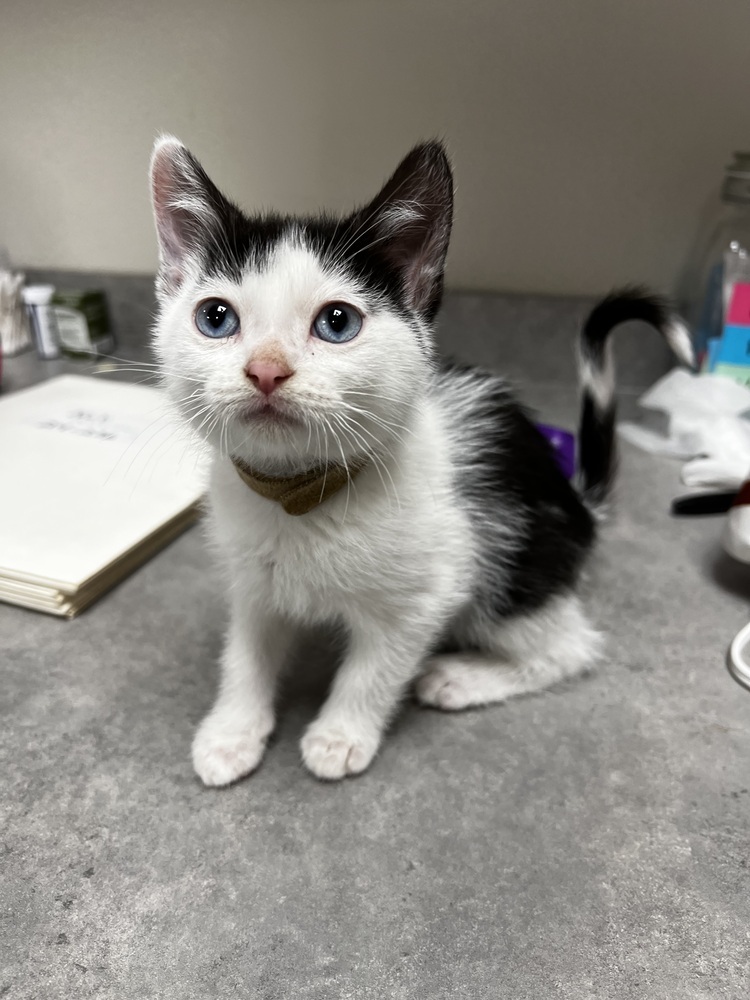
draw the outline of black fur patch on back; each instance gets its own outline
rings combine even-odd
[[[455,486],[471,516],[481,549],[480,562],[483,567],[475,599],[482,614],[497,618],[539,609],[551,597],[571,589],[577,581],[584,558],[595,540],[595,521],[559,467],[552,446],[533,423],[525,409],[517,403],[502,378],[468,367],[450,364],[438,378],[438,388],[462,425],[454,430],[457,469]]]
[[[508,495],[524,516],[525,526],[524,540],[512,567],[507,597],[513,611],[531,611],[541,606],[549,597],[575,586],[582,561],[595,539],[595,526],[592,516],[560,469],[551,446],[520,406],[515,406],[507,410],[504,460],[498,467],[498,476],[504,477]]]

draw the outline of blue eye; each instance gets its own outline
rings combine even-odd
[[[354,307],[341,303],[333,303],[324,307],[313,322],[313,331],[318,338],[331,343],[342,343],[352,340],[360,332],[363,320],[361,315]]]
[[[224,301],[219,299],[211,299],[199,306],[195,314],[195,324],[199,331],[207,337],[215,339],[230,337],[238,331],[240,324],[238,316],[232,307]]]

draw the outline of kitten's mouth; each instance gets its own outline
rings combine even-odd
[[[301,426],[301,421],[269,400],[255,404],[249,404],[240,412],[240,420],[244,423],[259,423],[269,426]]]

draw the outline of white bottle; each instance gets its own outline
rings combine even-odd
[[[60,354],[60,349],[54,312],[51,303],[55,288],[51,285],[31,285],[25,287],[22,291],[23,300],[27,308],[37,352],[41,358],[47,359],[57,358]]]

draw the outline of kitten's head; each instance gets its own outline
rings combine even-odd
[[[383,451],[398,438],[423,395],[431,369],[431,325],[440,303],[452,214],[452,176],[443,148],[435,141],[414,148],[372,202],[343,219],[245,215],[219,192],[190,152],[177,140],[166,136],[156,143],[151,164],[152,194],[161,257],[157,288],[160,304],[155,343],[166,386],[187,421],[218,448],[267,471],[290,471]]]

